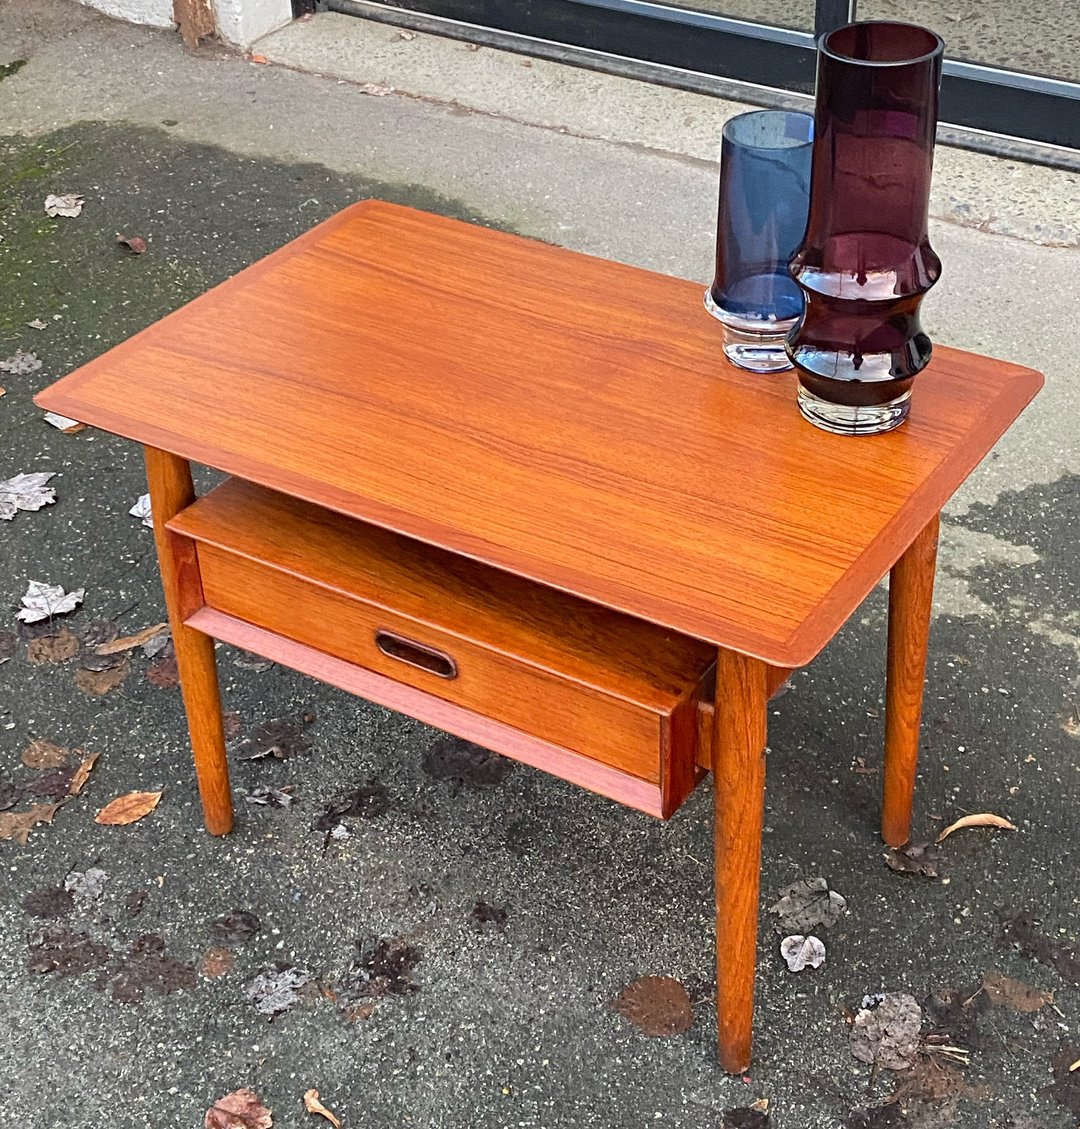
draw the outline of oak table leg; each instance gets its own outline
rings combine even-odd
[[[909,841],[917,761],[939,525],[939,519],[936,515],[924,528],[892,568],[890,579],[882,828],[882,837],[888,845],[899,847]]]
[[[728,1073],[742,1073],[750,1066],[764,793],[767,689],[767,667],[761,661],[723,649],[718,653],[712,751],[712,767],[715,804],[715,842],[717,1005],[719,1061]]]
[[[201,583],[194,549],[190,542],[166,530],[166,522],[195,500],[189,461],[158,449],[146,446],[145,455],[159,565],[189,729],[206,828],[212,835],[225,835],[233,828],[233,814],[213,639],[184,625],[184,619],[202,604]]]

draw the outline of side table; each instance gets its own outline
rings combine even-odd
[[[207,828],[218,835],[233,827],[213,639],[231,642],[666,819],[710,769],[714,783],[719,1057],[726,1071],[744,1071],[750,1060],[768,697],[790,671],[811,661],[886,573],[891,574],[882,837],[895,846],[909,838],[939,510],[1041,387],[1041,375],[1017,366],[941,347],[918,380],[909,422],[892,434],[857,440],[814,431],[795,411],[793,377],[744,374],[724,359],[718,327],[700,305],[700,285],[372,200],[353,206],[42,392],[37,404],[144,444],[159,558]],[[188,461],[211,465],[233,477],[196,500]]]

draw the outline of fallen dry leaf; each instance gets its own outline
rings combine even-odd
[[[5,371],[15,375],[24,375],[42,368],[42,363],[35,353],[18,349],[15,354],[0,362],[0,371]]]
[[[815,969],[825,962],[826,952],[823,942],[815,936],[792,935],[783,939],[780,945],[780,951],[790,971],[798,973],[808,967]]]
[[[95,653],[99,655],[112,655],[133,649],[142,646],[151,639],[159,635],[167,630],[167,623],[158,623],[131,635],[123,637],[101,644],[95,648]]]
[[[922,1023],[922,1010],[913,996],[905,993],[886,993],[874,1006],[861,1008],[856,1015],[852,1029],[850,1046],[853,1056],[860,1061],[894,1070],[904,1070],[914,1064],[919,1048]]]
[[[115,237],[117,243],[125,247],[134,254],[141,254],[145,253],[148,247],[148,243],[143,237],[137,236],[126,236],[118,232]]]
[[[1026,1013],[1035,1012],[1053,1000],[1053,994],[1026,983],[991,971],[983,976],[982,986],[988,997],[995,1005],[1008,1007],[1015,1011]]]
[[[16,619],[26,623],[35,622],[73,611],[83,599],[85,590],[81,588],[66,593],[61,585],[52,585],[37,581],[30,581],[25,595],[21,597],[22,609],[16,614]]]
[[[73,218],[79,216],[83,208],[84,198],[81,194],[72,193],[58,195],[54,194],[48,195],[44,202],[44,209],[46,214],[51,217],[59,217]]]
[[[10,660],[15,654],[17,647],[17,636],[14,632],[6,630],[0,630],[0,665]]]
[[[108,875],[102,868],[92,867],[84,871],[71,871],[64,878],[64,889],[72,894],[75,898],[86,901],[95,901],[101,898],[104,893],[108,879]]]
[[[7,394],[6,393],[6,389],[1,386],[0,387],[0,397],[2,397]]]
[[[69,795],[74,796],[80,794],[87,781],[91,771],[99,758],[101,754],[96,751],[82,760],[75,772],[69,786]]]
[[[80,650],[80,643],[76,636],[65,626],[56,634],[40,636],[29,641],[27,645],[27,661],[34,664],[65,662],[77,656]]]
[[[780,900],[770,908],[769,912],[778,916],[777,930],[787,934],[810,934],[817,926],[828,927],[834,924],[846,910],[846,899],[835,891],[831,890],[824,878],[817,877],[796,882],[780,891]]]
[[[234,909],[214,919],[211,923],[211,929],[220,937],[230,943],[236,944],[245,942],[257,933],[261,927],[261,922],[256,915],[248,911],[238,909]]]
[[[638,979],[627,986],[613,1002],[612,1008],[647,1035],[655,1037],[669,1037],[681,1034],[689,1029],[693,1022],[693,1011],[689,996],[684,986],[674,978],[663,976],[646,976]]]
[[[75,672],[74,681],[76,686],[85,693],[94,697],[101,697],[123,683],[130,671],[130,663],[125,655],[122,661],[108,666],[101,670],[82,668]]]
[[[65,800],[50,804],[34,804],[28,811],[20,812],[5,811],[0,813],[0,840],[10,839],[26,847],[30,831],[35,825],[51,823],[57,811],[62,807]]]
[[[1064,978],[1075,985],[1080,986],[1080,956],[1068,942],[1047,937],[1039,927],[1039,922],[1024,914],[1007,922],[1004,933],[1006,939],[1017,945],[1021,952],[1054,969]]]
[[[406,29],[399,29],[397,33],[398,37],[403,40],[410,41],[416,39],[416,33]]]
[[[26,323],[27,326],[39,330],[43,330],[47,328],[47,323],[43,320],[39,318],[36,318]]]
[[[210,979],[220,978],[232,970],[235,964],[235,957],[230,950],[218,946],[207,950],[200,963],[200,971],[203,976]]]
[[[378,97],[387,96],[394,92],[392,87],[383,84],[371,82],[360,84],[358,90],[363,94]]]
[[[276,1015],[284,1013],[297,1002],[299,990],[305,986],[312,978],[311,972],[304,968],[284,967],[285,968],[268,968],[259,973],[248,987],[246,992],[247,998],[253,1002],[257,1010],[272,1020]]]
[[[336,1129],[340,1129],[342,1122],[333,1113],[322,1104],[318,1089],[308,1089],[303,1096],[304,1105],[307,1112],[320,1115],[332,1123]]]
[[[74,907],[74,899],[69,891],[60,887],[47,887],[30,892],[22,899],[21,906],[30,916],[40,919],[58,919],[70,913]]]
[[[247,1088],[242,1088],[217,1100],[207,1113],[204,1120],[204,1129],[272,1129],[272,1115],[253,1091]]]
[[[39,770],[63,767],[69,762],[69,750],[36,737],[24,751],[21,756],[22,763],[27,767]]]
[[[267,64],[269,61],[267,57],[261,54],[252,54],[250,57],[251,62],[262,65]]]
[[[1016,826],[1003,817],[990,813],[979,813],[962,817],[944,829],[937,837],[935,841],[939,844],[956,830],[972,827],[982,827],[986,826],[1013,831],[1017,830]]]
[[[142,525],[152,528],[153,526],[150,494],[146,494],[140,495],[136,502],[128,511],[129,515],[137,518],[141,520]]]
[[[938,878],[937,862],[938,858],[938,850],[930,843],[908,843],[904,847],[892,849],[885,855],[886,865],[895,872],[918,874],[931,878]]]
[[[100,824],[114,826],[130,824],[144,817],[156,808],[163,794],[159,792],[133,792],[117,797],[105,806],[95,817],[95,821]]]
[[[55,502],[55,488],[44,485],[54,476],[55,472],[36,472],[28,474],[22,473],[0,483],[0,520],[11,520],[17,511],[36,511],[47,505]]]
[[[314,719],[312,715],[306,714],[299,718],[279,717],[257,726],[251,730],[250,734],[239,742],[237,748],[238,760],[254,760],[270,756],[280,760],[285,760],[308,751],[313,741],[306,731]]]
[[[44,421],[54,427],[66,434],[72,434],[77,433],[87,428],[86,424],[72,418],[68,417],[52,412],[46,412],[43,417]]]
[[[147,679],[154,685],[160,688],[171,688],[179,685],[179,673],[175,653],[165,654],[155,660],[147,667],[146,674]]]

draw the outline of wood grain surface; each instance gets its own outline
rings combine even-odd
[[[889,435],[858,439],[820,433],[798,417],[791,374],[765,377],[736,370],[722,354],[720,327],[701,307],[702,286],[381,202],[357,204],[38,395],[41,406],[442,547],[683,633],[787,667],[803,665],[817,653],[1036,393],[1043,379],[1031,370],[941,347],[917,380],[909,422]]]

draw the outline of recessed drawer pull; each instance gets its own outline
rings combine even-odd
[[[445,679],[455,679],[458,673],[455,661],[449,656],[437,650],[387,630],[378,630],[375,635],[376,645],[383,654],[428,672]]]

